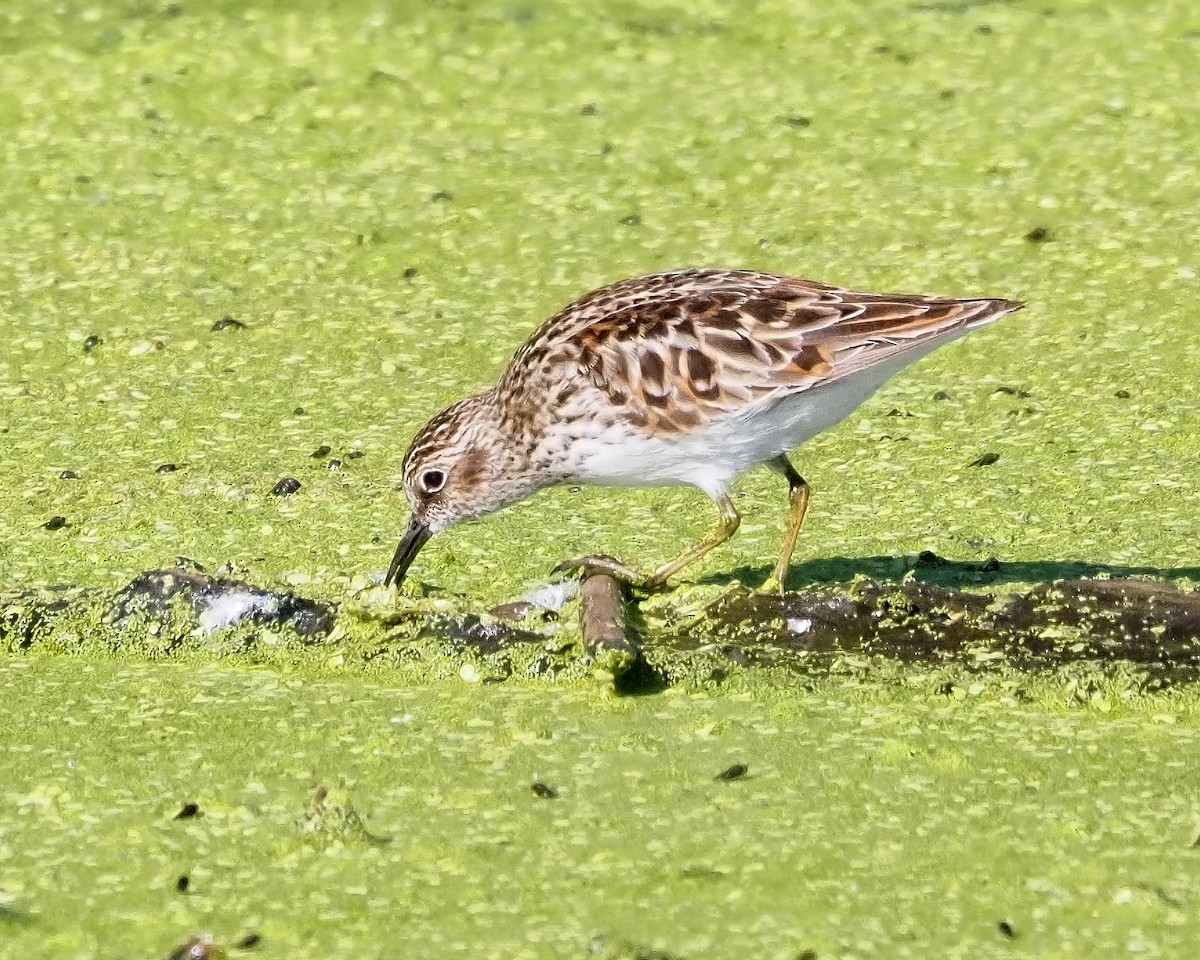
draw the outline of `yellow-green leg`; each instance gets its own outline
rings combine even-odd
[[[799,533],[802,527],[812,489],[791,464],[786,455],[781,455],[767,463],[770,468],[784,475],[789,484],[789,513],[778,560],[771,575],[761,588],[763,592],[771,592],[777,590],[783,593],[791,560]]]
[[[740,516],[728,495],[724,494],[714,499],[720,515],[719,525],[712,534],[672,560],[660,566],[648,576],[643,576],[631,567],[613,558],[604,556],[591,556],[565,561],[555,567],[554,572],[571,572],[602,571],[625,583],[642,589],[655,590],[664,586],[667,580],[686,566],[702,557],[731,538],[740,525]]]

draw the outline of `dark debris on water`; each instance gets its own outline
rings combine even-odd
[[[429,617],[419,634],[420,638],[438,638],[450,641],[453,646],[472,649],[481,654],[494,653],[517,645],[535,643],[540,644],[546,641],[545,635],[517,627],[509,623],[487,620],[472,614],[455,616],[451,615],[437,615]]]
[[[782,595],[753,593],[737,586],[686,618],[653,607],[630,611],[630,626],[656,669],[674,677],[672,664],[696,655],[714,658],[714,672],[771,665],[821,675],[851,657],[887,658],[904,663],[1042,671],[1079,663],[1130,667],[1154,686],[1200,682],[1200,592],[1185,590],[1161,578],[1116,577],[1056,580],[1020,590],[987,592],[979,578],[971,590],[915,579],[862,578],[847,584],[820,584]],[[151,628],[162,653],[223,627],[242,626],[289,630],[302,644],[332,642],[339,606],[205,572],[199,565],[180,557],[180,565],[141,573],[115,595],[79,586],[53,585],[36,592],[9,593],[0,607],[0,645],[14,652],[78,632],[69,617],[87,609],[118,630]],[[537,658],[526,672],[553,674],[578,654],[571,639],[555,640],[557,616],[524,600],[481,613],[398,610],[377,618],[383,642],[377,655],[404,656],[432,642],[450,656],[489,657],[485,681],[502,680],[524,660],[509,653],[521,650]],[[932,554],[921,554],[915,568],[922,577],[936,579],[947,571],[985,579],[1001,566],[994,558],[979,564],[953,564]]]
[[[230,578],[211,576],[197,570],[174,567],[141,573],[115,597],[111,613],[112,618],[119,623],[138,613],[166,619],[174,613],[179,602],[184,603],[199,621],[201,627],[210,629],[247,621],[264,626],[289,626],[303,638],[315,638],[331,632],[336,618],[336,609],[333,605],[304,598],[291,593],[271,590]]]
[[[1184,591],[1169,583],[1132,579],[1083,579],[1042,584],[1024,592],[998,595],[968,592],[916,581],[897,582],[865,580],[851,586],[825,586],[781,596],[735,591],[715,601],[694,624],[675,632],[667,641],[685,649],[711,645],[735,650],[748,663],[775,663],[778,653],[884,655],[903,661],[978,665],[1000,655],[1009,666],[1032,671],[1074,662],[1123,661],[1150,669],[1167,680],[1200,680],[1200,593]]]

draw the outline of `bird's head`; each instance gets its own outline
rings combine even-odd
[[[385,585],[401,581],[415,557],[431,536],[461,521],[481,517],[519,499],[531,492],[529,481],[517,469],[498,423],[491,391],[459,401],[437,415],[417,433],[404,459],[403,486],[412,514],[385,578]]]

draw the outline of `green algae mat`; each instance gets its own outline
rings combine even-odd
[[[489,956],[542,958],[821,957],[1190,956],[1198,937],[1197,820],[1196,701],[1148,703],[1106,716],[995,697],[890,696],[837,688],[784,697],[671,691],[660,696],[601,700],[591,692],[498,686],[470,689],[314,680],[263,672],[27,659],[0,667],[7,746],[0,823],[0,950],[5,956],[164,957],[196,931],[210,932],[218,948],[257,934],[261,957]]]
[[[386,567],[406,513],[395,483],[411,434],[444,404],[493,382],[507,357],[543,318],[577,295],[610,280],[687,264],[748,265],[866,289],[1019,297],[1031,306],[910,369],[848,423],[806,445],[795,462],[816,490],[792,583],[829,574],[827,562],[934,552],[955,559],[1122,565],[1171,572],[1196,563],[1196,375],[1186,344],[1196,336],[1195,158],[1200,137],[1197,10],[1187,2],[941,4],[897,1],[856,4],[573,4],[61,4],[52,12],[9,4],[0,20],[0,119],[6,175],[0,182],[0,439],[0,583],[122,582],[182,555],[333,596]],[[694,491],[566,490],[551,491],[429,546],[411,576],[473,600],[508,601],[564,558],[602,550],[649,566],[712,528],[712,507]],[[778,477],[756,470],[739,486],[742,531],[691,575],[766,577],[786,508]],[[290,497],[271,494],[285,476],[302,484]]]
[[[1197,400],[1200,10],[1184,0],[765,2],[76,3],[0,5],[0,625],[5,714],[0,740],[0,957],[164,957],[205,933],[184,955],[610,957],[1193,957],[1197,932],[1193,583],[1200,579]],[[796,594],[880,582],[1037,597],[1049,582],[1099,577],[1169,594],[1185,618],[1156,624],[1153,602],[1108,646],[1078,622],[1038,624],[1035,663],[1013,647],[945,647],[933,664],[887,649],[839,651],[818,671],[774,665],[755,644],[804,633],[810,615],[744,599],[768,574],[786,509],[779,478],[754,471],[737,488],[740,534],[637,616],[654,677],[635,697],[611,697],[578,654],[574,603],[530,625],[520,654],[486,649],[499,634],[485,611],[521,600],[565,557],[605,551],[649,568],[712,527],[710,504],[691,491],[557,489],[429,544],[398,597],[377,587],[407,516],[397,482],[408,438],[442,405],[488,385],[535,324],[577,295],[613,279],[687,265],[749,266],[865,289],[1022,298],[1029,308],[923,361],[794,458],[816,492],[788,586]],[[120,599],[145,571],[197,567],[315,604],[331,631],[121,617]],[[1144,636],[1177,639],[1184,670],[1154,673]]]

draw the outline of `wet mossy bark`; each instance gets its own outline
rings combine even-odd
[[[1084,663],[1102,671],[1134,671],[1140,686],[1154,688],[1200,680],[1200,595],[1161,581],[1133,579],[1066,580],[1011,593],[978,593],[917,581],[864,580],[778,595],[734,589],[686,617],[639,609],[594,577],[585,580],[578,623],[527,604],[506,604],[504,616],[428,608],[385,597],[386,613],[370,613],[185,568],[172,568],[143,572],[114,596],[74,586],[8,596],[0,610],[0,641],[12,652],[39,650],[60,653],[107,652],[153,658],[201,652],[237,655],[287,651],[291,659],[406,666],[418,678],[457,674],[472,682],[499,682],[513,677],[578,678],[598,675],[623,692],[659,689],[674,682],[723,680],[735,671],[768,668],[818,676],[844,669],[848,661],[958,667],[973,672],[1001,669],[1048,672]]]
[[[977,670],[996,664],[1023,670],[1050,669],[1077,662],[1132,664],[1151,673],[1159,684],[1200,680],[1200,593],[1186,592],[1167,582],[1130,579],[1060,581],[1009,594],[973,593],[916,581],[897,582],[865,580],[846,586],[828,586],[779,596],[734,590],[713,603],[685,627],[667,628],[661,641],[681,649],[716,649],[738,665],[788,663],[817,672],[839,655],[854,654],[887,657],[901,662],[958,663]]]

